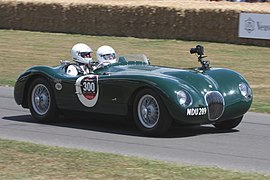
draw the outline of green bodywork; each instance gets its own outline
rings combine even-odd
[[[28,88],[33,79],[41,76],[47,79],[51,86],[54,92],[54,96],[59,110],[67,110],[89,112],[93,112],[105,114],[126,115],[129,113],[136,95],[139,91],[145,88],[151,88],[159,94],[173,119],[179,123],[190,124],[205,124],[214,123],[208,119],[208,113],[203,115],[187,116],[187,108],[193,108],[208,107],[205,98],[205,94],[210,91],[217,91],[223,96],[225,105],[223,115],[216,121],[218,122],[239,117],[246,113],[250,107],[252,102],[252,96],[248,97],[244,97],[239,90],[239,84],[243,82],[248,84],[246,80],[239,74],[229,69],[211,68],[208,70],[201,70],[198,68],[184,69],[180,69],[148,65],[144,63],[133,61],[134,62],[116,63],[96,70],[92,73],[98,76],[98,80],[99,94],[97,103],[92,107],[86,107],[78,99],[75,88],[75,83],[79,76],[73,77],[65,74],[65,64],[56,67],[38,66],[32,67],[23,73],[17,80],[14,91],[14,96],[17,103],[25,108],[28,108],[27,98]],[[180,90],[187,92],[191,95],[192,101],[189,105],[180,105],[176,93]],[[61,89],[56,88],[56,84],[61,85]]]

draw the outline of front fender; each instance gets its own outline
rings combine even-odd
[[[143,74],[141,75],[137,74],[132,77],[132,75],[130,75],[126,77],[122,76],[122,78],[127,79],[130,81],[134,81],[138,82],[138,88],[144,87],[148,87],[154,90],[159,94],[171,116],[175,119],[180,120],[185,120],[186,111],[186,107],[187,108],[191,106],[200,107],[206,107],[206,104],[204,100],[203,95],[200,94],[187,83],[179,79],[169,76],[160,74],[156,76]],[[193,103],[191,104],[186,106],[180,105],[180,104],[177,98],[177,92],[181,90],[189,93],[191,97],[192,95]]]

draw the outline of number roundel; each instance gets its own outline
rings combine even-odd
[[[76,92],[77,96],[82,104],[88,107],[93,107],[97,102],[99,94],[98,80],[98,76],[96,75],[85,75],[87,76],[83,76],[77,79],[75,84]]]

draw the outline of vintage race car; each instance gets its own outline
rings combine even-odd
[[[69,63],[65,62],[56,67],[40,66],[31,67],[18,77],[14,90],[15,102],[25,108],[29,108],[34,119],[39,122],[46,122],[55,120],[60,114],[64,116],[66,112],[82,112],[89,113],[89,119],[91,119],[91,113],[97,113],[133,117],[135,123],[140,130],[147,135],[154,136],[160,135],[167,132],[173,121],[182,124],[189,125],[212,124],[217,128],[224,129],[231,129],[236,127],[241,121],[244,115],[250,107],[253,99],[252,91],[247,81],[238,73],[229,69],[217,68],[211,68],[208,61],[204,60],[204,54],[203,47],[199,45],[189,51],[192,53],[196,53],[201,66],[196,68],[181,69],[151,65],[145,55],[132,55],[122,56],[118,58],[118,62],[113,64],[101,65],[90,74],[86,75],[79,75],[75,77],[67,75],[65,71]]]

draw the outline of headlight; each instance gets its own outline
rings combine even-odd
[[[242,95],[247,98],[251,98],[252,94],[250,87],[245,83],[243,82],[239,84],[239,89]]]
[[[187,105],[191,104],[192,100],[191,97],[187,92],[180,90],[181,91],[177,91],[175,92],[177,96],[177,99],[180,105],[184,105],[189,106]]]

